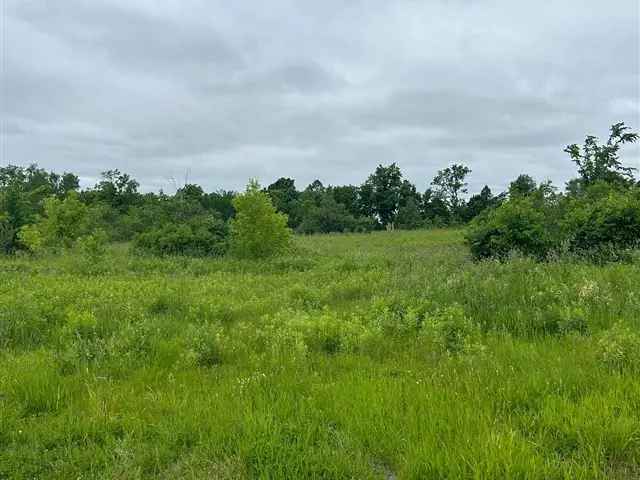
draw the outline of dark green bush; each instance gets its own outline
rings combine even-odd
[[[513,196],[496,209],[485,212],[471,223],[467,232],[466,239],[475,258],[505,258],[513,250],[542,260],[553,251],[567,251],[595,261],[613,261],[625,258],[624,252],[640,245],[640,188],[631,186],[627,187],[603,182],[592,186],[579,193],[564,196],[546,195],[538,191],[529,195]]]
[[[371,231],[374,227],[373,221],[369,218],[363,217],[356,217],[350,213],[344,205],[337,202],[330,196],[326,196],[320,200],[318,206],[309,202],[303,206],[304,212],[304,219],[297,229],[299,233],[309,234],[320,233],[345,232],[362,232]]]
[[[607,184],[592,187],[583,195],[568,199],[563,220],[563,228],[570,247],[572,251],[581,252],[589,251],[594,249],[611,248],[615,250],[631,248],[638,246],[640,242],[640,189],[636,187],[627,189],[608,188]]]
[[[557,207],[553,201],[536,195],[521,197],[515,197],[504,203],[496,209],[487,211],[472,222],[467,232],[466,239],[470,247],[472,255],[477,259],[493,257],[504,258],[514,251],[537,258],[543,258],[555,247],[559,244],[558,228],[554,220],[557,215]]]
[[[227,225],[221,220],[211,215],[201,215],[190,219],[182,223],[166,223],[158,227],[139,234],[134,237],[133,247],[135,251],[160,255],[213,256],[221,256],[227,251],[227,236],[228,232]]]

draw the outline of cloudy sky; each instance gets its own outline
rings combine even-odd
[[[281,176],[294,177],[300,189],[316,178],[330,184],[361,183],[377,164],[395,162],[422,191],[438,170],[455,161],[471,166],[470,188],[477,191],[486,183],[499,190],[522,171],[561,184],[575,172],[563,149],[566,144],[581,141],[588,132],[605,138],[609,125],[620,120],[640,130],[640,14],[637,0],[566,0],[555,2],[500,0],[295,1],[129,0],[0,0],[2,45],[1,164],[39,164],[47,169],[75,171],[86,185],[92,185],[101,171],[115,167],[134,175],[146,189],[171,191],[175,183],[199,183],[207,189],[240,189],[251,176],[266,184]],[[627,149],[624,158],[629,165],[640,166],[640,148]]]

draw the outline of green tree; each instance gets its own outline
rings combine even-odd
[[[508,191],[510,197],[526,196],[531,194],[536,191],[537,187],[535,180],[530,176],[526,174],[520,174],[515,180],[510,183]]]
[[[399,209],[396,219],[397,228],[410,230],[419,228],[423,226],[424,222],[419,209],[419,204],[415,197],[411,196],[410,195]]]
[[[392,227],[396,217],[400,203],[402,184],[402,174],[398,166],[394,163],[388,166],[379,165],[373,174],[371,174],[365,183],[366,187],[362,190],[368,193],[372,213],[378,218],[383,227]]]
[[[208,210],[217,212],[224,221],[227,221],[234,216],[235,212],[233,205],[233,200],[236,196],[236,192],[232,191],[219,190],[205,195],[204,205]]]
[[[88,207],[78,199],[78,195],[72,191],[66,198],[62,200],[52,196],[45,200],[44,213],[36,223],[22,227],[19,236],[21,241],[31,250],[36,250],[41,247],[50,248],[71,248],[77,239],[89,231],[88,212]]]
[[[451,213],[447,204],[443,199],[439,192],[435,192],[431,189],[427,189],[422,196],[421,211],[423,217],[430,225],[437,226],[447,225],[451,220]]]
[[[268,186],[266,190],[277,210],[287,215],[288,217],[289,226],[294,228],[298,225],[300,220],[297,215],[298,211],[298,199],[300,194],[295,187],[295,183],[294,179],[281,177],[273,183]]]
[[[600,181],[611,183],[634,183],[633,173],[636,169],[624,166],[619,157],[619,151],[622,145],[637,142],[639,133],[629,132],[623,121],[611,126],[609,139],[605,145],[600,145],[597,138],[591,135],[587,136],[582,149],[576,144],[568,145],[564,151],[568,153],[571,159],[578,167],[578,172],[584,185],[588,186]]]
[[[439,171],[432,181],[432,185],[436,188],[436,191],[448,206],[451,212],[455,217],[459,216],[462,204],[460,195],[467,192],[467,183],[465,183],[465,177],[472,172],[468,167],[460,164],[455,164]]]
[[[27,201],[26,196],[18,184],[13,184],[0,192],[0,251],[6,254],[13,253],[19,246],[18,231],[31,220],[31,210]]]
[[[175,197],[184,199],[184,200],[200,204],[203,204],[205,196],[203,189],[199,185],[193,184],[187,184],[177,190]]]
[[[331,191],[336,202],[343,205],[352,216],[357,217],[361,215],[361,213],[358,198],[358,186],[346,185],[342,186],[331,187]]]
[[[139,183],[128,175],[116,169],[102,172],[102,179],[95,187],[92,193],[92,200],[105,203],[121,213],[125,213],[131,206],[137,203],[140,197],[138,191]]]
[[[484,211],[496,204],[496,200],[493,195],[490,188],[486,185],[485,185],[479,194],[471,196],[464,210],[463,218],[465,221],[469,221],[476,217]]]
[[[245,192],[235,197],[233,203],[236,213],[235,218],[231,220],[231,251],[237,256],[245,258],[265,258],[283,253],[291,246],[292,234],[287,225],[287,215],[277,212],[266,192],[261,191],[258,183],[254,179],[249,183]]]
[[[355,217],[351,215],[344,205],[335,201],[334,197],[328,192],[327,192],[320,201],[319,206],[312,202],[304,202],[303,219],[297,230],[301,233],[309,234],[314,233],[326,233],[351,231],[356,230],[359,224]]]

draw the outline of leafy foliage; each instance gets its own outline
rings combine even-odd
[[[536,190],[537,186],[535,180],[531,176],[524,174],[520,174],[515,180],[511,182],[509,186],[508,193],[511,198],[516,197],[520,197],[527,196],[533,194]]]
[[[136,251],[149,253],[163,256],[170,255],[205,256],[222,256],[227,250],[228,244],[227,240],[228,232],[226,224],[221,220],[212,215],[197,215],[179,223],[168,222],[134,236],[133,247]]]
[[[600,146],[595,138],[589,135],[582,150],[576,145],[569,146],[566,150],[579,168],[580,178],[570,182],[565,196],[555,194],[550,183],[544,183],[538,186],[529,175],[521,175],[509,186],[509,198],[498,207],[476,218],[469,227],[466,237],[475,258],[499,257],[504,258],[513,250],[542,259],[554,250],[559,251],[565,250],[597,260],[615,260],[625,257],[619,252],[639,246],[640,238],[640,191],[633,181],[632,168],[624,167],[619,158],[620,145],[637,141],[638,134],[628,132],[623,123],[611,126],[611,135],[606,145]]]
[[[568,145],[565,150],[570,156],[572,161],[577,165],[581,181],[587,186],[591,185],[597,182],[618,183],[624,183],[633,179],[634,168],[624,166],[619,158],[619,151],[621,146],[628,143],[635,143],[638,139],[638,133],[628,132],[629,128],[621,122],[611,126],[609,139],[605,145],[600,145],[596,137],[591,135],[587,136],[582,149],[576,144]]]
[[[233,202],[236,213],[235,217],[231,222],[231,250],[234,255],[245,258],[264,258],[282,254],[290,247],[292,234],[287,225],[287,216],[276,211],[268,195],[260,190],[259,184],[255,181],[251,181],[243,194],[238,195]]]
[[[606,184],[593,184],[582,196],[568,198],[565,207],[566,212],[562,221],[568,243],[573,251],[585,251],[603,246],[621,249],[636,247],[640,244],[640,187],[631,187],[627,189],[611,188]]]
[[[555,202],[541,191],[536,194],[525,197],[515,197],[504,203],[499,207],[479,216],[471,223],[466,236],[473,256],[478,259],[493,257],[506,258],[511,252],[515,251],[541,259],[545,258],[552,248],[558,245],[559,237],[557,232],[558,228],[554,221],[557,215]]]
[[[22,243],[34,252],[44,248],[56,249],[61,248],[71,248],[80,237],[89,232],[90,228],[88,220],[88,207],[79,200],[78,196],[74,191],[62,200],[55,197],[50,197],[45,200],[44,207],[44,214],[36,223],[22,227],[19,236]]]
[[[379,165],[373,174],[371,174],[365,183],[366,187],[366,198],[362,198],[366,205],[365,210],[375,215],[379,220],[383,227],[392,226],[395,220],[400,203],[402,188],[402,175],[398,166],[394,163],[388,166]]]
[[[344,204],[336,202],[332,196],[329,194],[322,197],[318,205],[309,201],[305,202],[302,207],[304,212],[304,219],[297,229],[298,232],[307,234],[316,233],[347,232],[362,230],[367,230],[367,224],[360,221],[350,214]]]
[[[460,164],[453,164],[451,166],[439,171],[432,181],[432,185],[436,188],[436,192],[439,196],[447,205],[453,215],[459,215],[461,206],[461,201],[460,194],[467,193],[467,184],[464,179],[472,172],[469,168]]]

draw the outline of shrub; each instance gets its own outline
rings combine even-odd
[[[318,206],[309,201],[304,206],[304,219],[297,229],[301,233],[307,234],[356,231],[361,226],[361,222],[348,212],[347,208],[342,204],[336,202],[333,197],[328,195],[323,197]]]
[[[61,331],[60,340],[62,343],[61,348],[57,353],[57,358],[60,369],[65,373],[69,373],[77,369],[80,365],[95,364],[101,362],[107,355],[107,344],[103,337],[105,332],[101,329],[97,320],[93,313],[86,311],[81,311],[69,310],[66,318],[66,322]]]
[[[20,242],[33,252],[46,248],[56,249],[61,248],[71,248],[80,236],[89,232],[88,207],[79,200],[78,195],[74,192],[70,192],[65,199],[61,200],[55,197],[48,197],[44,203],[44,214],[35,224],[22,227],[19,234]]]
[[[399,207],[396,219],[395,224],[398,229],[411,230],[420,228],[424,226],[424,221],[420,212],[418,202],[413,197],[409,197],[405,204]]]
[[[227,251],[227,226],[223,221],[212,215],[201,215],[180,223],[166,223],[158,227],[134,236],[133,247],[135,251],[149,253],[163,256],[168,255],[207,256],[221,256]]]
[[[77,247],[83,257],[90,261],[98,261],[102,259],[106,252],[106,247],[108,238],[104,230],[97,230],[90,234],[80,237],[77,242]]]
[[[429,305],[426,303],[414,305],[394,299],[379,298],[375,300],[372,306],[371,324],[378,330],[389,336],[401,336],[415,334],[423,328],[426,315],[426,311]]]
[[[539,195],[512,198],[495,209],[487,211],[472,221],[466,235],[466,240],[470,247],[472,255],[478,259],[493,257],[504,258],[508,256],[510,252],[515,250],[527,255],[540,259],[544,258],[553,248],[559,245],[558,227],[554,221],[558,214],[554,202]]]
[[[326,309],[317,317],[306,314],[301,314],[291,322],[291,327],[298,330],[302,333],[307,348],[311,351],[321,352],[327,354],[336,354],[342,352],[352,352],[357,350],[359,346],[361,338],[366,332],[363,326],[354,319],[343,319]]]
[[[251,181],[247,187],[245,193],[239,195],[232,201],[237,215],[231,222],[231,250],[237,256],[243,258],[266,258],[284,253],[290,246],[292,239],[292,232],[287,226],[287,216],[277,212],[268,195],[261,191],[257,182]]]
[[[464,313],[461,307],[457,306],[450,306],[429,317],[425,323],[425,333],[431,336],[436,344],[444,352],[451,354],[455,354],[469,352],[483,348],[479,340],[480,330]]]
[[[3,190],[0,188],[0,253],[4,253],[9,254],[21,247],[18,236],[21,227],[27,224],[31,219],[31,210],[26,193],[19,188],[14,186]]]
[[[619,371],[628,369],[633,370],[640,369],[640,335],[630,328],[617,322],[611,329],[603,333],[598,343],[599,356],[602,362],[610,368]]]
[[[590,188],[584,195],[569,198],[567,202],[566,213],[563,220],[563,228],[571,249],[580,252],[603,248],[624,249],[638,246],[640,239],[640,188],[619,189],[611,188],[607,185],[600,185]]]
[[[28,250],[33,253],[38,253],[42,251],[45,247],[45,240],[41,232],[40,228],[36,225],[27,225],[21,228],[18,235],[20,244]]]
[[[191,325],[187,331],[186,342],[187,349],[185,355],[185,360],[190,363],[203,367],[212,367],[222,363],[222,350],[221,345],[222,341],[221,332],[210,325],[207,324],[199,326]]]
[[[15,247],[14,246],[16,242],[16,229],[11,225],[7,216],[0,214],[0,252],[5,253],[9,253],[13,251]]]

